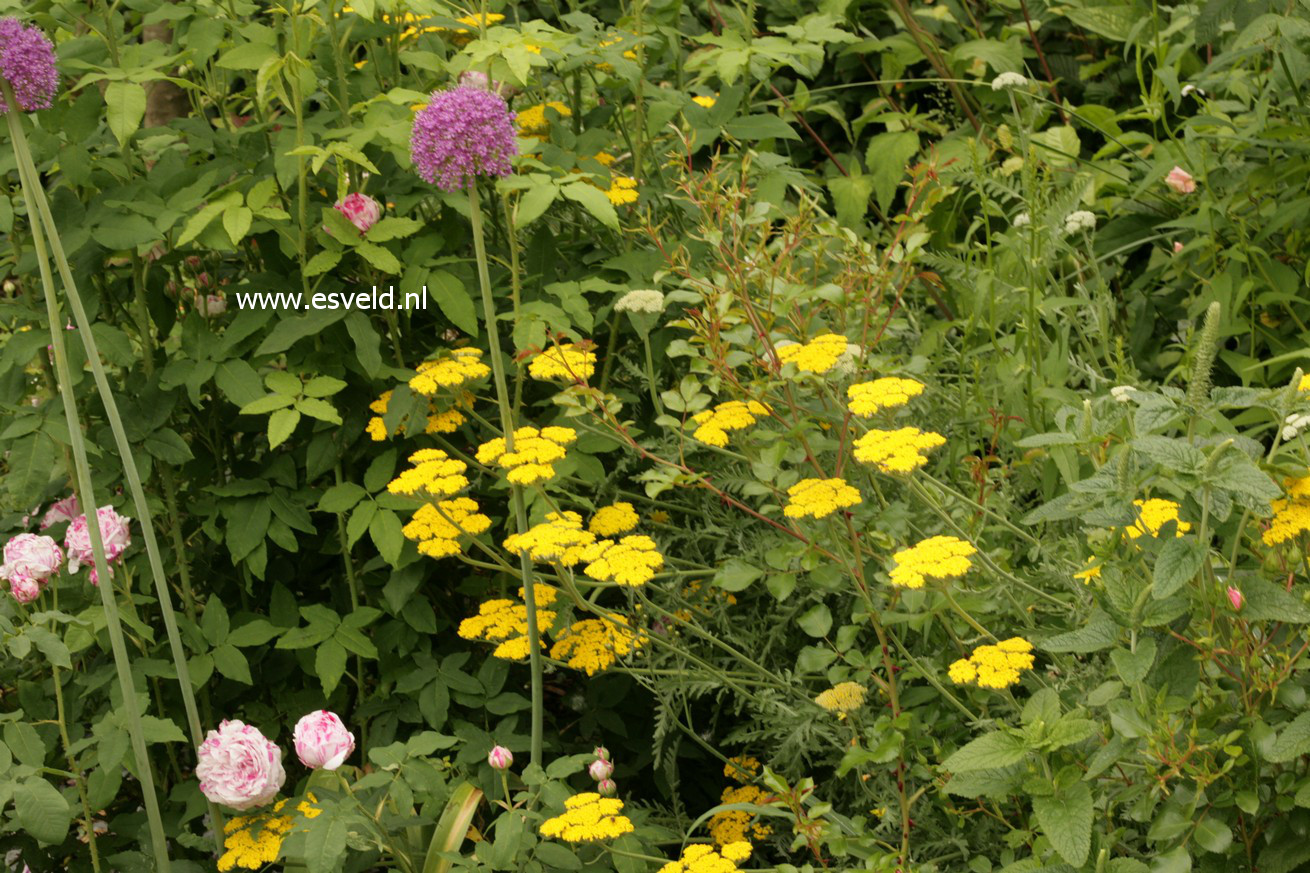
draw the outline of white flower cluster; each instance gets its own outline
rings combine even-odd
[[[1014,72],[1004,72],[995,77],[992,81],[991,86],[994,91],[999,91],[1014,88],[1020,88],[1025,87],[1028,83],[1028,79],[1020,73]]]
[[[615,310],[633,313],[657,314],[662,311],[664,304],[664,296],[659,290],[642,289],[629,291],[615,303]]]
[[[1293,439],[1303,430],[1310,425],[1310,414],[1300,414],[1294,413],[1288,415],[1285,419],[1281,434],[1283,440],[1286,441]]]
[[[1134,386],[1121,385],[1110,388],[1110,393],[1117,402],[1126,404],[1132,401],[1132,396],[1137,390]]]
[[[1016,215],[1011,223],[1014,228],[1019,228],[1029,226],[1031,222],[1029,214],[1025,212]]]
[[[1065,220],[1064,230],[1066,234],[1073,234],[1083,231],[1089,231],[1095,228],[1096,224],[1096,220],[1095,215],[1091,212],[1083,210],[1072,212]]]

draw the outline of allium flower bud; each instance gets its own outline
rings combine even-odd
[[[614,797],[617,793],[617,787],[614,781],[607,778],[599,782],[597,786],[597,792],[604,797]]]
[[[603,759],[599,759],[592,762],[589,768],[589,774],[594,781],[601,782],[608,779],[612,776],[614,769],[612,762]]]
[[[1178,166],[1174,166],[1166,177],[1165,181],[1168,187],[1177,194],[1189,194],[1194,192],[1197,186],[1191,174]]]
[[[433,94],[430,101],[415,117],[411,137],[411,158],[416,170],[425,181],[435,184],[444,191],[455,191],[471,186],[479,175],[506,176],[513,172],[510,160],[517,152],[513,115],[502,97],[481,87],[461,86]]]
[[[1227,595],[1234,611],[1238,611],[1242,608],[1244,601],[1242,593],[1236,588],[1232,586],[1227,586]]]
[[[0,74],[12,87],[20,109],[31,111],[49,108],[58,87],[59,77],[55,65],[54,47],[46,35],[38,28],[25,26],[14,17],[0,18]],[[7,102],[0,97],[0,115],[8,110]]]
[[[513,755],[509,749],[499,745],[495,745],[488,755],[488,763],[494,769],[501,771],[506,770],[512,766],[513,762]]]
[[[348,195],[335,204],[334,208],[351,222],[359,231],[362,236],[382,217],[382,206],[377,200],[370,196],[357,192]]]

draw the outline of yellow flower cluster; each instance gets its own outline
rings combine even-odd
[[[946,441],[943,436],[934,432],[924,432],[914,427],[906,427],[891,431],[872,429],[855,441],[853,447],[855,459],[861,463],[872,464],[884,473],[908,473],[926,464],[926,458],[922,453],[943,445]]]
[[[912,398],[922,394],[925,385],[915,380],[895,377],[886,377],[867,382],[854,384],[848,387],[848,409],[856,415],[867,418],[883,410],[903,406]]]
[[[1284,479],[1284,488],[1289,499],[1310,499],[1310,476],[1300,478],[1288,478]]]
[[[625,205],[635,202],[639,196],[636,178],[625,176],[616,175],[611,178],[610,188],[606,191],[606,196],[613,205]]]
[[[464,462],[449,457],[444,451],[437,449],[422,449],[409,456],[409,462],[415,466],[401,472],[399,476],[388,484],[388,491],[393,494],[414,495],[421,491],[436,497],[447,497],[452,496],[470,484],[464,473],[468,466]]]
[[[589,577],[604,582],[611,581],[623,586],[638,587],[647,583],[664,566],[664,558],[651,538],[644,535],[628,535],[617,541],[610,539],[599,540],[585,551],[582,559],[589,562],[583,570]]]
[[[423,362],[418,366],[416,375],[409,382],[410,389],[425,396],[431,396],[443,388],[450,389],[490,375],[491,368],[481,360],[482,350],[470,347],[452,350],[449,354],[435,360]]]
[[[1033,668],[1034,657],[1031,653],[1034,646],[1022,638],[1014,637],[992,645],[978,646],[968,659],[961,659],[952,663],[948,670],[951,680],[957,684],[977,684],[980,688],[1001,689],[1019,683],[1022,672]]]
[[[728,443],[728,431],[745,429],[756,423],[757,417],[767,415],[769,410],[765,405],[756,401],[734,401],[721,402],[711,409],[703,411],[692,416],[692,422],[697,425],[694,435],[695,439],[717,447],[725,447]]]
[[[731,758],[724,766],[724,776],[744,784],[759,774],[761,767],[759,760],[753,756],[739,755]]]
[[[859,491],[840,478],[829,479],[804,479],[788,488],[789,503],[784,509],[785,516],[792,518],[802,518],[806,517],[823,518],[839,510],[853,506],[862,502]]]
[[[278,815],[288,801],[282,800],[275,805],[273,812],[234,817],[224,824],[224,846],[226,850],[217,863],[217,869],[225,873],[237,867],[245,869],[257,870],[277,860],[283,841],[292,829],[295,818],[288,815]],[[302,801],[297,808],[303,817],[310,819],[317,817],[323,811],[311,803]],[[311,793],[309,801],[316,800]]]
[[[1173,501],[1159,498],[1152,498],[1147,500],[1134,500],[1133,504],[1138,510],[1138,520],[1124,530],[1130,539],[1136,539],[1146,534],[1157,538],[1161,529],[1168,521],[1177,522],[1175,536],[1180,537],[1191,528],[1191,523],[1179,520],[1179,504]]]
[[[739,809],[719,811],[711,817],[707,827],[711,836],[717,845],[725,847],[734,843],[747,842],[751,838],[757,841],[763,840],[772,834],[772,827],[754,821],[755,817],[749,812]],[[755,785],[726,786],[721,795],[721,804],[763,804],[767,798],[765,792]]]
[[[1274,515],[1269,527],[1261,536],[1266,545],[1277,545],[1292,539],[1302,533],[1310,531],[1310,501],[1293,499],[1293,500],[1280,499],[1272,502]]]
[[[607,619],[587,619],[576,622],[566,630],[562,632],[549,653],[552,658],[565,662],[570,668],[586,672],[589,677],[610,667],[619,658],[632,654],[646,644],[648,640],[644,634],[629,630],[627,617],[615,615]]]
[[[619,837],[634,830],[632,822],[625,816],[621,815],[623,804],[618,798],[606,798],[594,792],[586,792],[569,797],[565,802],[565,812],[542,823],[540,833],[544,836],[574,843],[595,842]]]
[[[1310,374],[1303,375],[1298,385],[1298,392],[1306,392],[1310,391]]]
[[[632,504],[628,502],[617,502],[611,505],[598,509],[589,523],[588,528],[591,532],[603,537],[610,537],[627,532],[637,527],[640,519]]]
[[[497,13],[488,13],[484,19],[479,13],[455,19],[465,27],[450,29],[440,26],[410,27],[401,34],[402,41],[416,36],[420,33],[434,33],[449,32],[454,43],[461,46],[469,42],[472,38],[471,28],[481,28],[484,22],[488,28],[504,20],[504,15]],[[404,17],[407,21],[412,20],[424,20],[417,16],[407,13]]]
[[[806,343],[784,346],[776,350],[780,362],[784,364],[790,363],[795,364],[798,370],[822,375],[832,369],[847,350],[848,341],[845,336],[829,333],[818,336]]]
[[[584,559],[585,549],[597,541],[594,534],[582,528],[581,516],[577,512],[548,513],[544,522],[535,525],[525,532],[511,535],[504,540],[504,548],[516,554],[527,554],[532,561],[557,563],[562,566],[573,566]]]
[[[461,638],[471,640],[482,640],[499,643],[492,655],[507,660],[521,660],[529,656],[527,609],[524,603],[506,598],[487,601],[481,604],[478,615],[464,619],[460,624],[457,633]],[[549,628],[554,622],[557,613],[545,608],[554,604],[557,597],[557,590],[545,584],[538,583],[533,586],[539,629]],[[519,593],[521,598],[525,592],[521,587]]]
[[[491,525],[490,519],[479,512],[478,504],[470,497],[463,496],[433,504],[427,502],[417,510],[402,530],[405,537],[416,542],[419,553],[435,558],[452,556],[461,553],[460,537],[466,535],[475,536],[485,532]]]
[[[435,404],[430,403],[427,423],[424,431],[426,434],[451,433],[466,421],[465,416],[455,407],[440,412]],[[389,402],[394,392],[389,390],[383,393],[377,400],[370,404],[369,409],[377,414],[367,422],[366,431],[373,441],[385,441],[388,437],[383,416],[387,413]],[[459,399],[460,405],[471,406],[472,394],[464,393]],[[398,435],[404,428],[406,419],[402,419],[390,436]]]
[[[548,426],[543,428],[521,427],[515,431],[513,451],[507,451],[505,438],[496,438],[480,445],[476,454],[478,462],[484,464],[494,463],[508,471],[506,477],[512,484],[529,485],[550,479],[555,475],[554,464],[567,456],[565,446],[574,442],[577,437],[576,431],[571,428]]]
[[[660,868],[659,873],[735,873],[738,869],[738,864],[750,857],[752,850],[751,843],[744,841],[727,843],[717,851],[707,845],[697,844],[687,846],[683,851],[680,859],[666,864]]]
[[[559,379],[576,382],[584,381],[592,376],[595,370],[596,356],[594,352],[572,343],[553,346],[536,355],[529,364],[529,374],[535,378],[542,380]]]
[[[521,134],[528,136],[537,136],[546,134],[549,130],[550,124],[546,112],[548,108],[555,111],[562,118],[568,118],[572,116],[572,110],[565,104],[558,101],[551,101],[534,105],[518,112],[515,119]]]
[[[939,535],[927,539],[909,548],[900,551],[892,556],[897,565],[888,572],[892,585],[914,589],[922,588],[928,578],[947,579],[963,575],[973,566],[970,557],[977,552],[974,546],[953,536]]]
[[[839,714],[844,717],[848,713],[857,709],[864,704],[868,690],[857,682],[847,681],[838,684],[820,693],[815,699],[816,704],[831,713]]]

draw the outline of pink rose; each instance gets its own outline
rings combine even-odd
[[[359,231],[362,236],[367,231],[380,219],[382,212],[382,206],[376,199],[361,193],[352,193],[336,203],[334,208],[350,221]]]
[[[326,710],[320,710],[306,715],[297,722],[294,731],[294,744],[297,755],[304,766],[314,769],[336,770],[355,749],[355,739],[353,733],[349,732],[336,714]]]
[[[1228,585],[1227,592],[1228,598],[1233,609],[1237,611],[1242,608],[1244,600],[1242,593],[1234,587]]]
[[[195,305],[197,310],[201,315],[212,318],[222,314],[226,311],[227,307],[225,298],[219,295],[210,294],[204,295],[197,293],[195,300]]]
[[[39,526],[42,531],[56,524],[72,521],[82,513],[76,495],[70,495],[53,504],[45,514]]]
[[[1193,193],[1196,189],[1196,184],[1193,178],[1189,173],[1178,166],[1174,166],[1165,179],[1167,186],[1176,193],[1181,194],[1188,194]]]
[[[604,759],[597,759],[590,764],[588,773],[594,781],[600,782],[610,778],[613,775],[614,769],[612,762]]]
[[[51,577],[59,572],[64,556],[55,540],[48,536],[26,533],[11,538],[3,547],[3,562],[0,566],[0,578],[9,581],[12,596],[21,603],[27,603],[36,599]]]
[[[217,731],[210,731],[198,750],[198,763],[195,771],[203,794],[210,800],[238,810],[244,810],[268,804],[276,795],[286,780],[280,747],[266,739],[259,730],[238,720],[224,720]]]
[[[97,512],[98,526],[104,546],[106,561],[112,562],[118,559],[131,543],[130,526],[131,519],[117,514],[113,507],[107,505],[99,508]],[[77,573],[83,564],[93,567],[90,576],[91,584],[98,584],[98,575],[94,563],[87,518],[84,514],[77,517],[68,528],[65,540],[65,547],[68,553],[68,568],[71,573]]]
[[[508,769],[513,763],[513,755],[509,749],[499,745],[495,745],[488,756],[488,764],[494,769],[502,771]]]

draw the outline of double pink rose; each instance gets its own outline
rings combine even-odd
[[[305,766],[314,769],[337,770],[355,749],[354,734],[348,731],[338,716],[328,710],[320,710],[306,715],[297,722],[294,731],[294,745],[298,757]]]
[[[98,526],[104,547],[106,560],[113,563],[131,545],[130,518],[118,514],[112,506],[99,507],[97,512]],[[69,571],[76,574],[82,565],[92,566],[90,577],[92,584],[98,584],[98,575],[95,568],[87,517],[84,513],[77,517],[68,528],[65,540]]]
[[[76,495],[70,495],[51,505],[43,517],[39,526],[42,531],[56,524],[72,521],[82,513]]]
[[[348,195],[335,204],[334,208],[351,222],[359,231],[362,236],[382,217],[382,206],[377,200],[367,195],[357,192]]]
[[[198,750],[197,775],[202,793],[210,800],[238,810],[243,810],[265,805],[275,797],[285,781],[286,775],[282,763],[282,750],[257,729],[238,720],[224,720],[217,731],[210,731]]]
[[[9,582],[11,595],[20,603],[29,603],[37,598],[52,576],[58,573],[63,563],[64,555],[54,539],[48,536],[26,533],[11,538],[3,547],[3,562],[0,566],[0,578]]]

